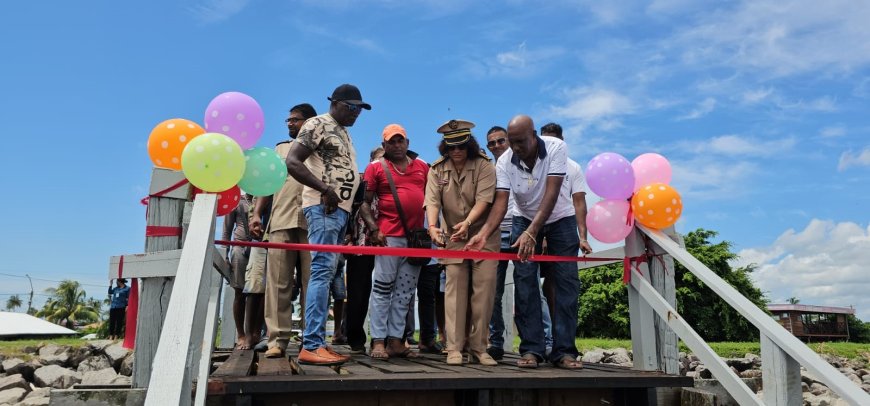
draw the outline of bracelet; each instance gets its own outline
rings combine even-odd
[[[438,226],[434,225],[429,225],[429,227],[430,231],[433,227],[434,228],[438,229]]]
[[[533,242],[536,246],[537,243],[536,240],[532,234],[526,230],[524,230],[523,233],[527,235]]]
[[[469,227],[471,227],[472,223],[472,222],[467,219],[465,219],[464,222],[468,224],[466,225]]]
[[[588,240],[586,239],[580,239],[579,242],[581,243],[588,242]]]

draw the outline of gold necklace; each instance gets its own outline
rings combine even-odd
[[[390,162],[394,170],[400,175],[405,175],[405,172],[399,171],[397,166],[392,162]],[[410,158],[406,156],[406,161],[407,163],[405,171],[406,170],[407,172],[409,165],[410,167],[411,162]]]

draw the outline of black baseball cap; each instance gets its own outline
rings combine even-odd
[[[362,97],[360,91],[356,86],[349,84],[342,84],[335,89],[331,96],[327,99],[334,102],[342,101],[346,103],[356,105],[368,110],[371,110],[371,106],[368,104],[362,101]]]

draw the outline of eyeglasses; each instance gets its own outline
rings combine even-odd
[[[362,107],[358,105],[351,104],[343,101],[340,101],[341,104],[345,105],[348,110],[354,113],[360,112]]]
[[[448,151],[457,150],[462,150],[466,148],[465,144],[460,144],[462,145],[448,145],[447,148]]]
[[[305,120],[305,118],[299,118],[292,117],[285,119],[285,123],[296,123],[301,122]]]
[[[506,143],[506,139],[504,138],[498,138],[498,139],[490,141],[487,143],[487,147],[490,148],[491,148],[497,145],[495,144],[502,145]]]

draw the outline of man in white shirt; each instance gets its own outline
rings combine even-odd
[[[496,167],[497,180],[496,197],[486,223],[478,234],[471,238],[466,246],[467,250],[479,250],[489,235],[496,231],[505,215],[509,196],[514,198],[515,206],[512,228],[513,247],[517,249],[520,261],[515,263],[514,276],[517,312],[515,320],[521,338],[519,368],[535,368],[544,359],[545,349],[540,290],[538,283],[538,263],[526,261],[537,252],[541,252],[541,244],[545,237],[549,243],[548,252],[554,255],[575,256],[580,244],[572,201],[559,195],[567,170],[567,154],[565,142],[552,137],[542,138],[537,136],[532,118],[520,114],[510,121],[507,130],[510,149],[499,158]],[[558,367],[570,369],[582,368],[582,363],[576,360],[578,353],[574,341],[576,328],[579,285],[576,262],[553,262],[556,287],[556,310],[553,315],[554,345],[548,360]]]

